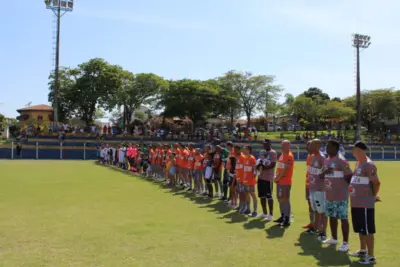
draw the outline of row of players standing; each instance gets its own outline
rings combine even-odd
[[[343,242],[338,250],[346,253],[349,249],[349,224],[348,220],[349,198],[351,210],[352,224],[354,232],[359,234],[360,244],[360,250],[350,255],[361,258],[359,263],[368,265],[377,263],[374,251],[375,217],[375,203],[381,200],[378,196],[380,186],[380,182],[377,173],[377,169],[374,163],[367,157],[366,152],[368,148],[365,143],[360,141],[354,144],[352,151],[353,156],[357,159],[354,172],[353,172],[345,158],[339,153],[340,149],[340,144],[334,140],[329,140],[326,149],[328,156],[327,158],[320,150],[321,146],[321,140],[315,139],[307,144],[307,149],[309,153],[307,160],[306,189],[306,198],[309,204],[310,218],[310,223],[303,228],[308,228],[307,232],[317,234],[317,238],[324,244],[333,245],[338,245],[338,220],[340,220],[342,229],[343,238]],[[328,221],[328,217],[330,226],[332,237],[327,240],[326,233]]]
[[[187,146],[175,143],[171,149],[169,145],[148,146],[148,153],[143,153],[134,144],[116,151],[125,151],[125,168],[133,162],[142,163],[132,170],[142,171],[146,177],[166,179],[169,186],[176,186],[183,189],[192,190],[207,197],[219,197],[241,213],[254,217],[262,216],[267,220],[273,220],[273,182],[277,184],[276,197],[279,203],[281,215],[275,222],[287,227],[291,224],[289,218],[291,213],[290,196],[294,163],[294,158],[290,150],[290,141],[283,141],[281,147],[282,152],[278,159],[276,152],[272,149],[269,139],[263,142],[265,150],[260,153],[257,161],[251,154],[252,150],[250,146],[241,147],[230,142],[224,146],[217,142],[212,145],[207,145],[203,154],[191,144]],[[349,251],[348,239],[349,235],[348,210],[350,195],[352,222],[354,231],[359,234],[361,248],[353,256],[362,257],[360,263],[369,264],[377,262],[374,253],[375,213],[374,207],[375,202],[380,200],[377,196],[380,184],[376,167],[366,155],[367,146],[360,141],[355,144],[352,152],[357,161],[354,173],[345,159],[340,153],[340,144],[336,141],[330,140],[327,145],[326,151],[328,158],[321,152],[321,141],[316,139],[306,144],[309,155],[307,159],[306,194],[310,211],[310,224],[306,226],[307,232],[317,234],[317,238],[325,244],[334,245],[338,244],[338,220],[341,220],[343,237],[343,242],[338,251]],[[257,209],[256,186],[263,212],[258,216]],[[328,217],[330,225],[332,237],[327,240],[326,233]],[[252,211],[250,205],[252,199],[253,204]]]

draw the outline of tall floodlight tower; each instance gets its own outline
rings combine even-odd
[[[357,34],[353,34],[353,47],[355,47],[356,51],[356,140],[361,140],[361,96],[360,75],[360,48],[365,49],[369,47],[371,43],[370,41],[371,37],[366,35]]]
[[[60,48],[60,36],[61,22],[61,18],[65,13],[73,11],[74,4],[74,0],[45,0],[46,8],[52,11],[54,15],[53,46],[53,59],[54,75],[55,79],[53,89],[52,87],[53,95],[54,121],[57,125],[58,121],[59,92],[60,85],[59,78],[59,70]]]

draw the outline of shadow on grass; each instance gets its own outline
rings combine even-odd
[[[276,224],[265,230],[267,235],[266,237],[269,239],[282,238],[284,235],[286,228],[279,226],[281,225]]]
[[[299,253],[299,255],[304,256],[312,256],[318,261],[317,264],[319,266],[361,266],[355,262],[351,262],[347,253],[338,252],[336,246],[327,246],[323,245],[317,240],[315,235],[311,235],[306,233],[301,233],[295,246],[299,246],[304,251]]]
[[[229,213],[227,212],[231,211],[231,208],[227,206],[227,204],[223,202],[214,202],[207,205],[199,207],[202,208],[210,209],[207,211],[221,214]]]
[[[248,230],[257,229],[265,229],[265,225],[268,223],[271,223],[268,221],[266,221],[261,218],[257,218],[257,219],[252,220],[248,222],[243,225],[243,228]]]
[[[228,213],[220,217],[218,217],[218,219],[229,220],[225,222],[229,224],[242,223],[248,221],[248,218],[245,216],[235,211]]]
[[[259,219],[250,220],[247,216],[243,215],[236,211],[232,211],[230,207],[225,203],[220,201],[216,202],[212,199],[207,198],[203,196],[198,195],[193,192],[174,187],[170,187],[166,185],[164,181],[159,181],[152,179],[148,179],[136,173],[126,170],[121,169],[115,166],[112,166],[95,162],[94,164],[101,166],[106,167],[117,172],[132,176],[151,183],[158,186],[162,189],[164,193],[172,194],[174,196],[180,196],[190,200],[197,204],[202,205],[198,208],[206,209],[210,212],[222,215],[224,215],[216,218],[224,220],[229,224],[244,223],[243,228],[247,230],[256,229],[264,229],[267,222],[263,221]],[[273,238],[282,237],[284,230],[278,229],[272,227],[266,230],[268,238]]]

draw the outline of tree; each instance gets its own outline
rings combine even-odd
[[[196,80],[184,79],[185,80],[169,81],[169,87],[165,88],[161,93],[157,105],[158,108],[164,108],[163,117],[169,117],[178,116],[182,117],[186,116],[191,119],[194,126],[198,121],[203,121],[213,112],[214,102],[218,100],[218,89],[212,85],[213,83]]]
[[[230,122],[230,125],[233,129],[234,125],[234,120],[240,117],[242,113],[241,105],[239,100],[238,93],[230,85],[228,80],[224,77],[220,77],[215,80],[208,81],[212,83],[214,87],[218,89],[218,96],[214,102],[213,114],[211,115],[214,117],[220,116],[229,118]]]
[[[144,112],[140,110],[136,110],[135,113],[135,118],[143,121],[145,117],[145,113]]]
[[[399,136],[400,132],[400,90],[396,90],[394,94],[396,105],[395,116],[397,119],[397,137]]]
[[[241,106],[244,113],[246,114],[248,127],[251,122],[251,117],[255,111],[260,110],[265,110],[267,104],[270,99],[271,95],[278,91],[277,87],[272,85],[274,81],[274,77],[265,75],[255,76],[249,72],[244,72],[230,71],[225,74],[224,78],[229,86],[236,92]]]
[[[112,111],[109,117],[109,121],[113,124],[119,126],[121,128],[123,128],[123,119],[124,121],[123,113],[118,109],[116,109]]]
[[[0,130],[3,130],[5,128],[6,124],[6,120],[4,115],[2,114],[0,114]]]
[[[278,97],[280,93],[283,90],[278,86],[268,86],[266,87],[265,96],[265,108],[264,113],[267,119],[268,115],[272,115],[274,118],[274,126],[275,128],[276,119],[276,115],[280,114],[282,110],[282,106],[278,103]]]
[[[354,118],[355,114],[355,110],[352,108],[348,107],[342,102],[332,101],[328,101],[325,105],[321,107],[321,109],[322,115],[325,121],[325,122],[332,121],[330,122],[335,121],[341,125],[342,123],[346,124],[352,122]]]
[[[74,115],[80,118],[89,126],[93,121],[97,106],[109,109],[113,103],[110,101],[116,94],[118,89],[121,85],[121,78],[122,68],[115,65],[111,65],[102,59],[96,58],[77,66],[79,67],[74,69],[63,68],[64,77],[61,79],[60,86],[59,106],[63,108],[64,116],[70,116]],[[49,78],[51,79],[50,83],[51,87],[55,83],[52,76]],[[54,99],[51,91],[49,98],[50,102]]]
[[[62,122],[66,121],[74,115],[75,107],[74,96],[76,81],[78,72],[77,70],[64,67],[60,67],[59,72],[59,83],[60,85],[58,95],[58,111],[59,121]],[[53,89],[55,85],[55,77],[54,72],[49,75],[49,83],[50,91],[48,95],[48,101],[52,103],[54,99],[53,93]]]
[[[121,87],[119,87],[118,91],[114,98],[113,106],[120,106],[124,107],[125,117],[126,121],[129,123],[132,121],[135,110],[139,108],[143,104],[151,100],[151,98],[156,96],[160,91],[164,90],[168,87],[168,83],[163,78],[151,73],[142,73],[135,75],[129,72],[124,72],[121,77]]]
[[[93,120],[96,120],[101,119],[105,117],[105,113],[103,109],[99,108],[97,108],[94,115],[93,116]]]
[[[395,119],[398,107],[396,100],[396,96],[393,87],[388,89],[367,90],[361,91],[361,105],[360,109],[361,117],[361,124],[367,126],[369,132],[372,133],[378,129],[382,127],[384,120],[389,119]],[[356,100],[355,96],[351,96],[343,100],[345,105],[354,109],[356,105]]]
[[[313,98],[318,96],[320,99],[324,100],[328,100],[330,99],[329,95],[325,93],[320,89],[316,87],[312,87],[303,93],[303,95],[309,98]]]
[[[307,127],[312,127],[316,135],[318,128],[324,120],[323,108],[327,101],[322,99],[318,96],[310,97],[306,97],[303,93],[295,98],[293,105],[293,109],[295,113],[299,116],[302,124]]]

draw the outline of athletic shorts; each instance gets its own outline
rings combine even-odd
[[[375,224],[375,209],[373,208],[351,208],[352,222],[354,232],[359,234],[366,235],[374,234],[376,233]]]
[[[243,183],[239,182],[237,184],[237,191],[240,193],[246,192],[244,191],[244,187]]]
[[[326,200],[325,203],[325,215],[328,217],[336,218],[342,220],[347,220],[348,218],[348,201],[330,201]]]
[[[325,211],[325,201],[326,203],[325,196],[325,192],[319,191],[314,191],[310,192],[310,201],[312,210],[321,214],[323,214]]]
[[[310,200],[310,193],[309,188],[306,187],[305,190],[305,196],[307,201]]]
[[[175,175],[176,173],[176,167],[175,166],[171,166],[169,172],[171,175]]]
[[[213,180],[216,181],[221,181],[221,173],[219,170],[216,174],[214,171]]]
[[[263,198],[272,199],[273,189],[273,182],[259,179],[257,183],[258,195],[259,198]]]
[[[277,187],[277,199],[284,200],[290,200],[290,196],[291,186],[289,185],[282,185],[278,184]]]
[[[182,167],[180,167],[180,173],[183,175],[187,175],[189,172],[190,171],[186,168]]]
[[[253,185],[245,185],[243,186],[244,188],[244,192],[251,193],[255,192],[255,186]]]
[[[193,178],[194,176],[195,180],[200,181],[202,177],[203,173],[201,170],[196,170],[192,171],[194,172]]]

